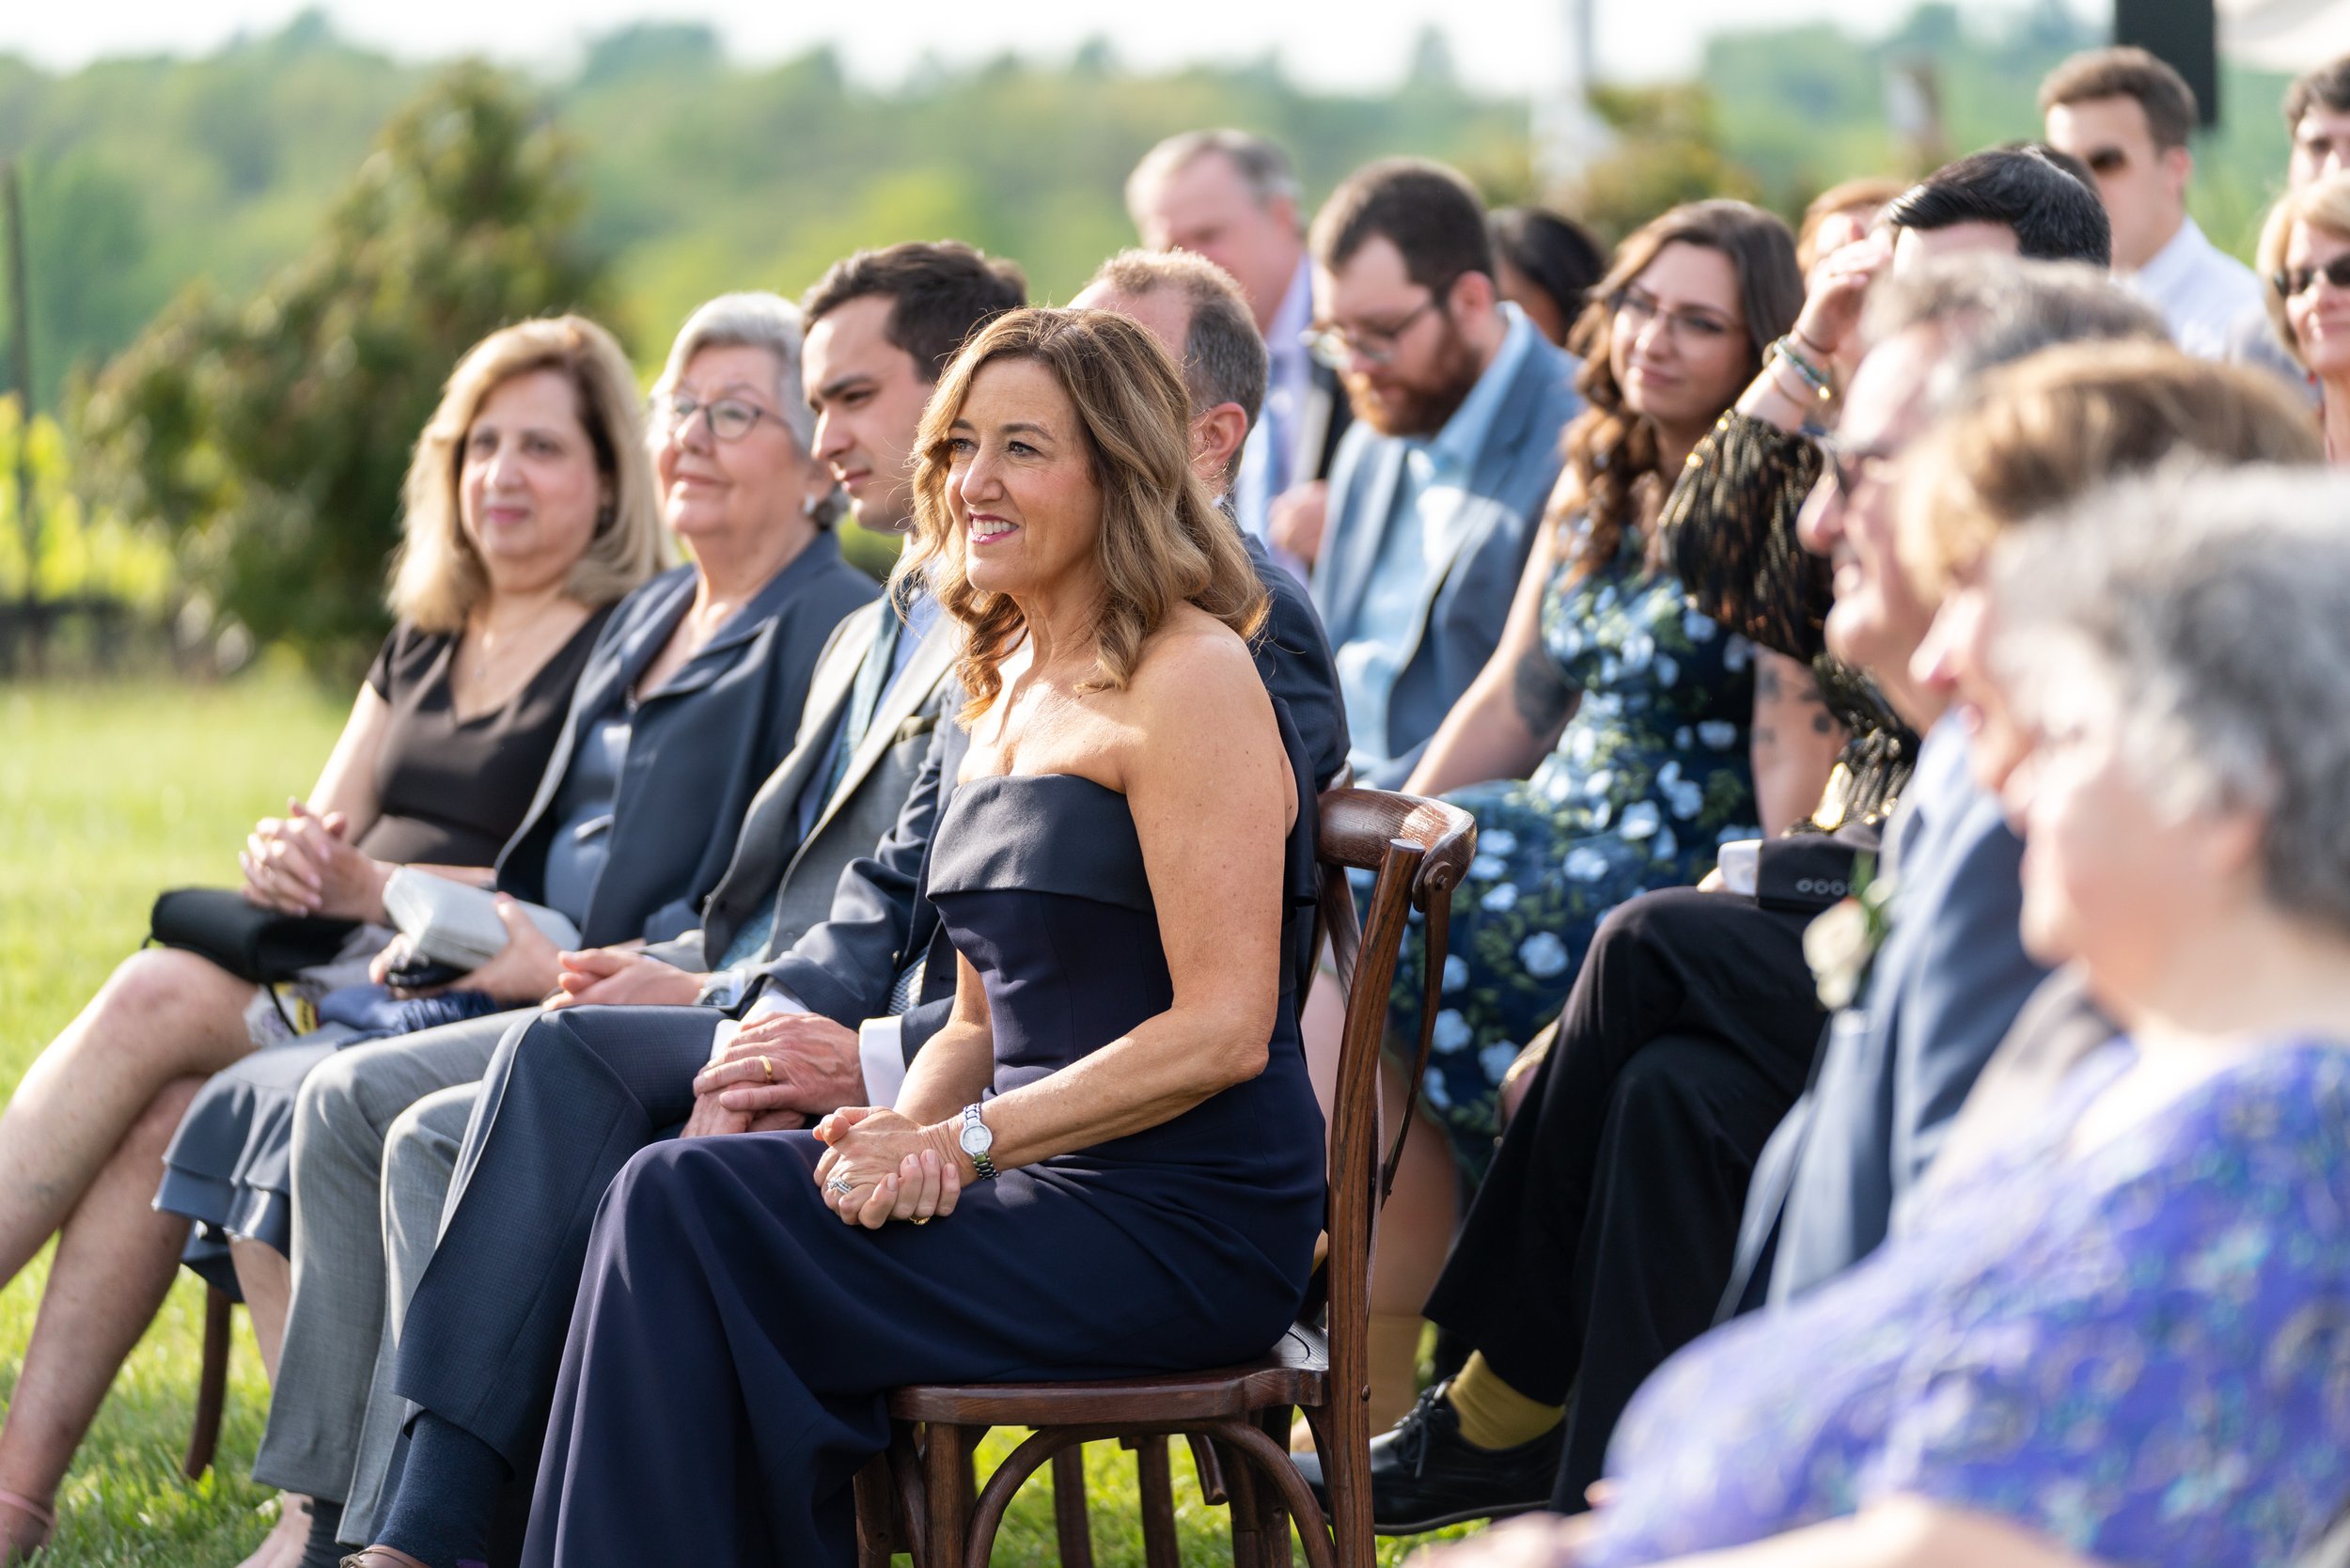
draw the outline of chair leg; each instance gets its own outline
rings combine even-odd
[[[873,1458],[857,1473],[854,1484],[857,1536],[857,1568],[887,1568],[896,1552],[904,1549],[896,1528],[895,1489],[885,1454]]]
[[[971,1511],[967,1491],[972,1480],[972,1440],[961,1427],[933,1422],[927,1426],[924,1457],[926,1524],[923,1544],[928,1568],[959,1568],[964,1555],[965,1530]]]
[[[183,1457],[182,1471],[191,1480],[200,1479],[212,1461],[223,1419],[234,1302],[215,1287],[208,1292],[198,1390],[190,1438]]]
[[[1249,1479],[1255,1513],[1259,1568],[1292,1568],[1293,1558],[1289,1514],[1279,1489],[1250,1473]],[[1255,1424],[1286,1451],[1293,1415],[1290,1408],[1282,1405],[1261,1412]],[[1246,1462],[1236,1459],[1230,1468],[1247,1472]]]
[[[1181,1557],[1174,1522],[1169,1449],[1165,1436],[1155,1434],[1128,1440],[1136,1452],[1146,1568],[1180,1568]]]
[[[1082,1445],[1073,1445],[1057,1451],[1050,1461],[1057,1540],[1061,1568],[1093,1568]]]
[[[1204,1457],[1220,1472],[1221,1489],[1228,1511],[1233,1568],[1265,1568],[1258,1494],[1261,1490],[1246,1461],[1202,1441],[1194,1435],[1194,1457]]]

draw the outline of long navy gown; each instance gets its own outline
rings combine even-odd
[[[1323,1215],[1324,1140],[1293,1018],[1291,951],[1284,941],[1279,1015],[1264,1073],[1158,1126],[966,1186],[953,1214],[925,1227],[851,1228],[824,1205],[812,1173],[823,1147],[804,1132],[666,1142],[635,1155],[603,1197],[565,1354],[525,1555],[529,1565],[853,1562],[853,1476],[886,1441],[884,1391],[905,1383],[1087,1378],[1229,1364],[1260,1354],[1279,1339],[1300,1307]],[[998,1093],[1033,1082],[1106,1044],[1170,1005],[1171,989],[1136,832],[1123,795],[1073,775],[977,778],[956,790],[936,837],[930,890],[956,946],[980,974],[991,1009]]]

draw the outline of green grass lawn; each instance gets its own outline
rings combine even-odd
[[[232,884],[236,851],[252,821],[310,785],[337,733],[343,704],[292,680],[261,677],[224,686],[55,686],[0,691],[0,1089],[12,1090],[26,1065],[143,936],[152,896],[164,886]],[[240,1313],[227,1414],[215,1469],[193,1484],[178,1473],[195,1393],[202,1318],[201,1288],[186,1274],[125,1369],[60,1495],[61,1530],[46,1562],[59,1568],[169,1562],[187,1568],[232,1568],[268,1530],[274,1499],[247,1478],[267,1399],[258,1356]],[[1140,1568],[1132,1456],[1100,1443],[1087,1451],[1095,1550],[1105,1568]],[[0,1293],[0,1398],[11,1392],[46,1276],[45,1256]],[[998,1563],[1053,1562],[1049,1482],[1041,1476],[1023,1492],[997,1544]],[[1229,1561],[1224,1511],[1203,1506],[1179,1445],[1175,1491],[1185,1562]],[[982,1472],[1016,1437],[997,1433],[983,1454]],[[1386,1543],[1382,1561],[1399,1562],[1409,1543]]]

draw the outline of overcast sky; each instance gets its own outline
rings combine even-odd
[[[1277,50],[1293,77],[1322,86],[1379,87],[1395,80],[1419,26],[1433,19],[1447,32],[1463,75],[1481,86],[1513,91],[1534,86],[1563,31],[1563,0],[1194,0],[1157,6],[1127,0],[1021,0],[1010,6],[955,0],[883,0],[819,6],[801,0],[327,0],[323,8],[346,35],[412,58],[480,51],[509,61],[558,71],[574,56],[581,39],[633,21],[659,17],[713,23],[739,56],[755,61],[785,57],[829,39],[862,79],[893,82],[926,50],[952,61],[1012,52],[1047,57],[1065,55],[1089,35],[1108,36],[1126,63],[1150,70],[1198,59],[1247,59]],[[0,0],[0,48],[59,70],[109,55],[208,52],[243,31],[272,31],[304,8],[303,0],[106,0],[72,6],[42,0]],[[1687,73],[1707,34],[1718,28],[1829,18],[1867,31],[1906,13],[1904,0],[1592,0],[1600,70],[1620,80]],[[1968,13],[2017,8],[2028,0],[1965,0]],[[2110,13],[2102,0],[2064,0],[2082,14]]]

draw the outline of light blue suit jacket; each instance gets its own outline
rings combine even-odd
[[[1388,699],[1384,750],[1391,760],[1359,781],[1381,789],[1399,786],[1449,710],[1490,657],[1497,642],[1543,510],[1562,466],[1560,433],[1582,404],[1572,384],[1580,362],[1537,337],[1519,364],[1465,483],[1465,496],[1423,588],[1410,640]],[[1311,591],[1334,648],[1352,639],[1388,529],[1419,524],[1395,515],[1395,495],[1403,473],[1405,441],[1381,436],[1359,420],[1350,427],[1334,462],[1329,481],[1326,544],[1315,565]]]

